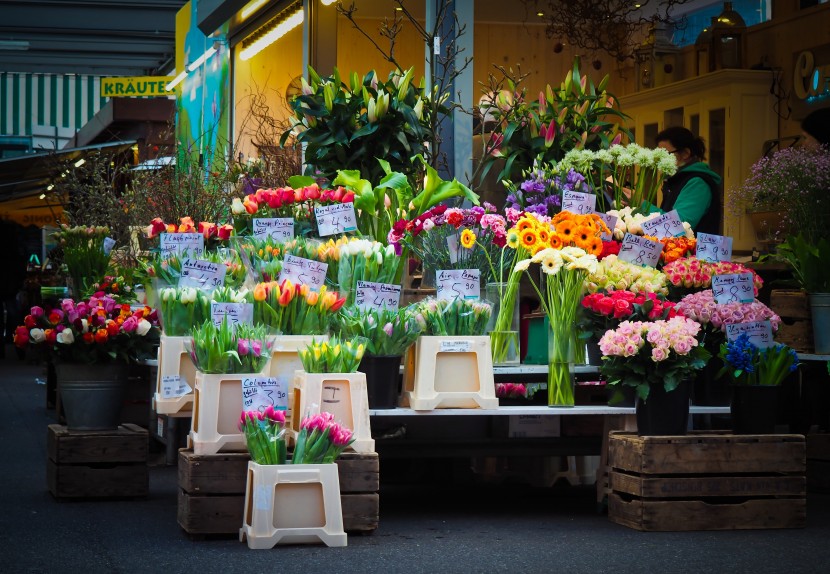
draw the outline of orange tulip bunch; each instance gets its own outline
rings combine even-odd
[[[690,239],[684,236],[678,237],[664,238],[659,240],[664,246],[660,257],[660,261],[665,264],[670,263],[688,255],[694,255],[696,250],[696,239]]]
[[[327,333],[332,316],[342,308],[346,300],[333,291],[328,291],[324,285],[318,291],[312,291],[307,284],[295,284],[287,279],[280,283],[276,281],[258,283],[254,289],[254,324],[264,324],[269,330],[286,335],[305,335]]]
[[[160,218],[154,218],[146,229],[146,237],[153,238],[157,236],[161,233],[199,233],[203,235],[205,240],[214,239],[222,241],[229,239],[233,231],[233,226],[228,224],[220,225],[210,222],[199,222],[197,226],[191,217],[182,217],[179,224],[173,223],[166,223]]]

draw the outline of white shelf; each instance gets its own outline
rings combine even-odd
[[[797,353],[799,360],[804,361],[830,361],[830,355],[822,354],[822,355],[807,353]]]
[[[635,408],[612,407],[600,405],[596,406],[553,407],[538,405],[529,405],[527,406],[507,406],[496,409],[437,409],[429,411],[416,411],[408,408],[386,409],[376,409],[370,410],[370,416],[381,417],[436,416],[487,416],[532,415],[559,416],[588,415],[632,415],[636,412]],[[730,414],[730,406],[690,406],[690,414]]]

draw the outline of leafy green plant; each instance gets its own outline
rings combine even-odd
[[[802,233],[796,236],[789,236],[785,242],[777,247],[776,257],[784,260],[792,267],[795,278],[802,288],[809,293],[830,293],[830,240],[822,238],[815,244],[810,244]]]

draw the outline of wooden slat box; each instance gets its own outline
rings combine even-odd
[[[780,289],[773,289],[770,295],[770,308],[782,318],[775,336],[775,341],[789,346],[800,352],[811,353],[814,348],[812,318],[808,296],[806,292],[800,290]]]
[[[183,530],[190,535],[224,535],[237,536],[242,525],[247,475],[247,464],[251,457],[246,453],[221,453],[214,455],[195,455],[191,449],[180,449],[179,454],[178,477],[179,486],[178,507],[178,521]],[[379,460],[376,453],[342,453],[336,462],[338,466],[344,527],[346,532],[369,533],[377,529],[379,513]]]
[[[808,490],[812,492],[830,492],[830,434],[811,434],[806,436],[807,446],[807,480]]]
[[[66,426],[54,424],[48,426],[47,447],[47,484],[50,492],[58,499],[87,498],[144,497],[148,494],[149,476],[147,463],[149,446],[148,431],[134,424],[125,423],[112,431],[82,431],[68,430]]]
[[[735,435],[724,432],[692,432],[686,436],[663,436],[641,437],[629,432],[610,432],[608,459],[610,471],[609,519],[619,524],[643,531],[728,530],[738,529],[803,528],[806,524],[805,438],[801,435]]]

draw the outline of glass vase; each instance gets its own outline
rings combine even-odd
[[[548,336],[548,377],[547,381],[548,393],[548,407],[572,407],[575,403],[574,394],[575,368],[572,350],[574,337],[572,325],[553,321],[550,325]]]
[[[491,348],[494,365],[505,365],[518,364],[520,360],[519,337],[519,306],[518,295],[519,279],[508,282],[491,282],[486,284],[485,291],[485,298],[492,306],[492,314],[487,329],[491,339]]]

